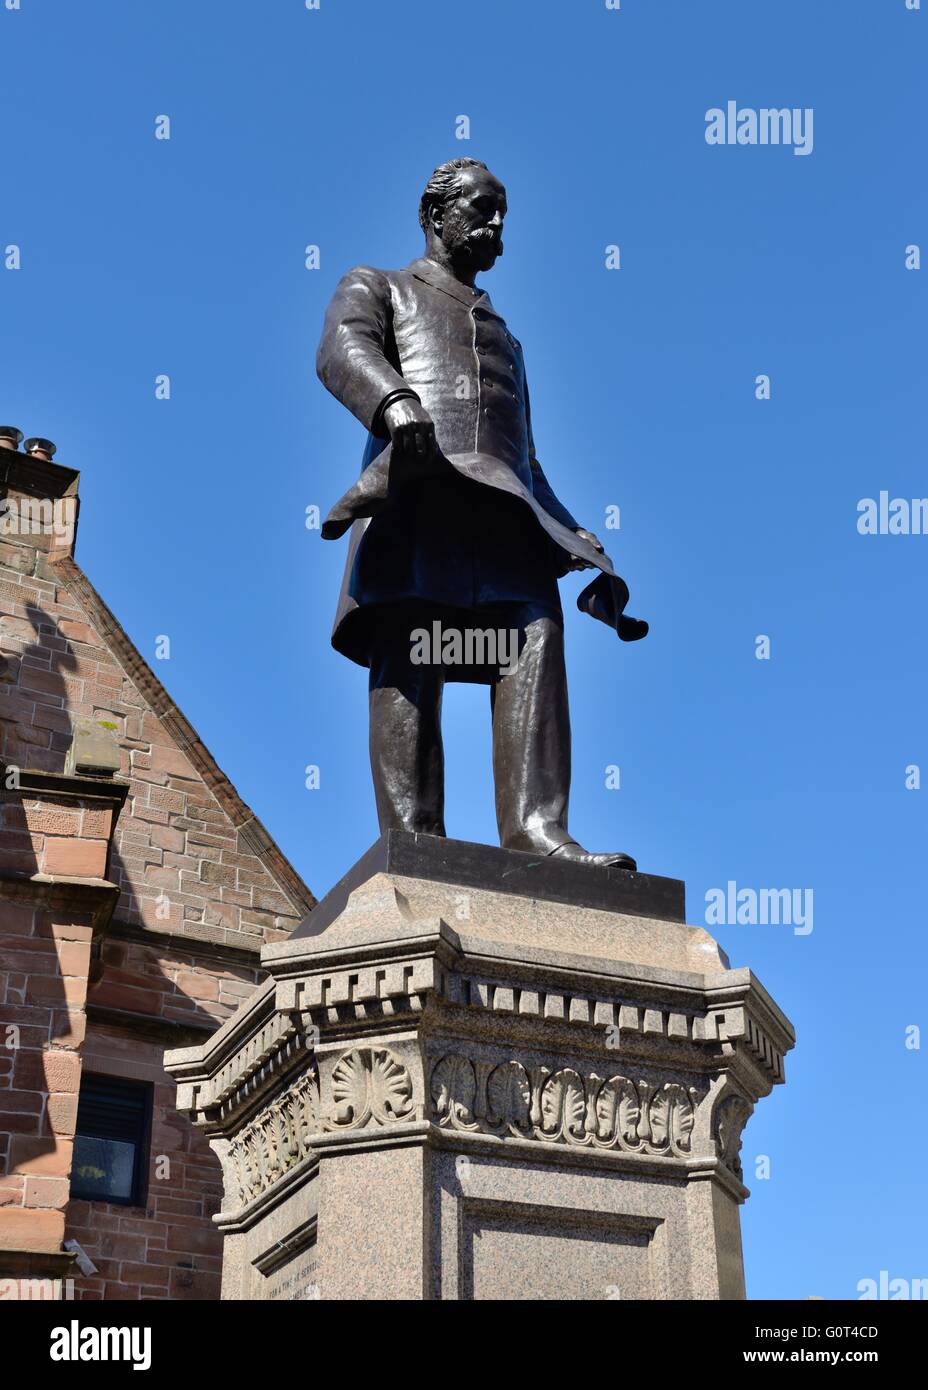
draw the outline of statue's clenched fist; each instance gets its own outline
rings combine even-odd
[[[393,447],[411,458],[427,461],[438,452],[434,423],[428,411],[413,397],[403,397],[392,403],[384,413],[384,422],[389,432]]]

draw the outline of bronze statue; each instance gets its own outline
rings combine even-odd
[[[454,159],[434,170],[421,197],[419,218],[426,240],[424,256],[393,272],[358,265],[343,277],[328,308],[316,363],[320,380],[369,430],[360,480],[332,509],[321,530],[327,540],[353,530],[332,640],[337,650],[370,669],[370,752],[380,827],[444,836],[444,793],[440,711],[444,681],[476,681],[490,685],[497,820],[502,847],[593,864],[637,868],[627,853],[588,853],[567,832],[570,738],[561,605],[556,580],[569,570],[596,567],[602,572],[579,596],[578,607],[614,627],[623,641],[644,637],[648,625],[624,614],[628,592],[594,534],[581,528],[553,491],[535,454],[521,346],[474,278],[503,254],[504,186],[476,159]],[[514,649],[506,655],[506,634],[513,634]]]

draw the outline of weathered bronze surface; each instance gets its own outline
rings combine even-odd
[[[321,381],[369,430],[360,479],[331,510],[321,530],[327,540],[352,532],[332,641],[337,650],[370,669],[370,750],[380,828],[445,835],[440,710],[445,681],[476,681],[490,685],[497,816],[501,846],[581,862],[635,868],[634,860],[622,853],[589,854],[569,835],[570,732],[563,644],[563,618],[556,580],[572,569],[597,568],[601,573],[578,597],[578,606],[631,642],[647,634],[647,624],[624,614],[629,593],[595,535],[581,527],[555,494],[536,456],[522,348],[475,279],[503,254],[502,230],[507,208],[505,188],[479,161],[458,158],[436,169],[419,203],[426,253],[401,271],[358,266],[342,277],[327,312],[316,364]]]

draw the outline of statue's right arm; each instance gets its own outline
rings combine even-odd
[[[386,434],[382,418],[384,410],[392,401],[415,396],[389,358],[388,345],[392,337],[392,304],[389,282],[383,272],[367,266],[357,266],[348,272],[339,283],[327,310],[316,360],[317,374],[328,390],[371,431]]]

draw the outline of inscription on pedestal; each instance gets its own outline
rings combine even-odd
[[[317,1300],[321,1297],[318,1279],[318,1262],[315,1248],[296,1257],[268,1278],[267,1299],[274,1301],[300,1301]]]

